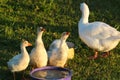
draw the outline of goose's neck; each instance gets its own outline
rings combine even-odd
[[[80,23],[84,24],[88,23],[88,17],[90,16],[83,14],[82,15],[82,16],[80,20]]]
[[[21,46],[21,51],[22,55],[28,55],[28,53],[25,46]]]
[[[42,33],[38,33],[37,39],[36,40],[36,44],[40,43],[44,43],[42,41]]]
[[[60,47],[62,47],[62,45],[66,42],[66,38],[65,40],[61,39]]]
[[[88,17],[81,16],[83,17],[80,19],[80,23],[84,24],[88,23]]]
[[[80,21],[80,23],[84,24],[88,23],[89,13],[89,9],[85,9],[87,10],[82,11],[82,15]]]

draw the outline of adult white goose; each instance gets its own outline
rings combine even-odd
[[[26,69],[28,65],[30,60],[29,55],[26,49],[27,46],[32,46],[32,44],[27,41],[23,40],[20,47],[21,47],[21,54],[19,54],[15,56],[7,62],[8,66],[8,67],[11,71],[11,73],[12,71],[14,75],[14,72],[18,72]],[[14,80],[15,80],[15,74],[14,76]]]
[[[95,50],[95,52],[94,56],[90,57],[90,59],[96,59],[98,56],[98,52],[96,51],[106,52],[106,54],[102,56],[107,56],[109,53],[109,51],[116,47],[120,40],[120,32],[118,31],[114,28],[105,23],[101,22],[95,22],[89,23],[88,21],[89,13],[89,9],[87,5],[88,4],[82,3],[80,5],[80,9],[82,13],[82,16],[78,24],[78,28],[79,36],[84,43],[89,47]]]
[[[58,47],[51,48],[48,52],[49,58],[49,65],[60,67],[64,67],[65,64],[67,60],[68,52],[68,46],[66,44],[66,40],[68,37],[70,33],[68,32],[63,32],[60,40],[62,41],[60,41],[60,45],[58,45]]]
[[[41,27],[37,29],[37,37],[36,41],[35,48],[33,48],[30,54],[30,64],[35,68],[40,67],[38,68],[43,67],[47,65],[48,58],[46,50],[44,46],[44,44],[42,40],[42,35],[45,30],[43,27]]]

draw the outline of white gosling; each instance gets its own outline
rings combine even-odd
[[[105,52],[106,52],[106,54],[102,56],[108,56],[110,50],[114,49],[116,47],[120,40],[120,32],[118,31],[114,28],[105,23],[101,22],[93,22],[89,23],[88,21],[89,15],[89,9],[86,3],[81,3],[80,5],[80,9],[82,13],[82,16],[78,24],[78,28],[79,36],[84,43],[89,47],[95,50],[95,52],[94,56],[91,56],[90,59],[96,59],[98,56],[98,51]]]
[[[20,47],[21,49],[21,54],[19,54],[15,56],[7,62],[8,66],[8,67],[11,71],[12,73],[13,71],[13,75],[15,71],[16,72],[22,71],[26,69],[28,67],[29,63],[30,60],[29,55],[26,49],[27,46],[32,46],[32,44],[27,41],[23,40]],[[15,80],[15,74],[14,76],[14,80]]]
[[[57,66],[57,67],[64,67],[65,64],[67,60],[67,57],[68,57],[68,46],[67,47],[66,40],[69,37],[69,34],[70,34],[69,32],[64,32],[62,33],[61,39],[60,39],[61,41],[57,41],[59,42],[58,45],[56,44],[56,46],[51,46],[51,48],[49,49],[48,54],[49,55],[49,65],[52,65],[52,66]],[[54,44],[54,41],[53,44]],[[57,46],[57,47],[56,47]]]
[[[37,37],[36,41],[35,48],[33,48],[30,54],[30,63],[34,68],[38,68],[43,67],[47,65],[48,58],[46,50],[42,39],[43,32],[46,30],[42,27],[41,27],[37,29]]]
[[[61,39],[57,39],[55,40],[50,44],[49,49],[47,53],[48,53],[48,59],[50,57],[52,52],[51,51],[56,48],[60,48],[59,47],[61,43]],[[74,57],[74,44],[71,42],[66,42],[64,45],[64,46],[69,48],[68,51],[68,59],[73,59]]]

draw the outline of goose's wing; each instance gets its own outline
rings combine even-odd
[[[88,23],[90,24],[86,26],[89,26],[85,28],[85,32],[84,32],[87,36],[99,39],[103,39],[110,38],[111,37],[120,35],[120,32],[119,32],[114,28],[104,23],[100,22],[94,22],[92,23]]]
[[[51,44],[49,48],[49,50],[51,50],[55,48],[58,48],[60,44],[60,41],[62,40],[56,39],[58,40],[54,40]]]
[[[17,65],[19,63],[22,56],[23,55],[19,54],[15,56],[7,62],[9,66],[10,65],[14,65],[12,64]]]
[[[48,51],[47,50],[48,56],[49,58],[53,53],[54,49],[58,48],[60,44],[60,40],[58,39],[55,40],[51,43]]]

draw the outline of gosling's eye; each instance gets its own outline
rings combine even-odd
[[[25,45],[26,44],[29,42],[25,41]]]

